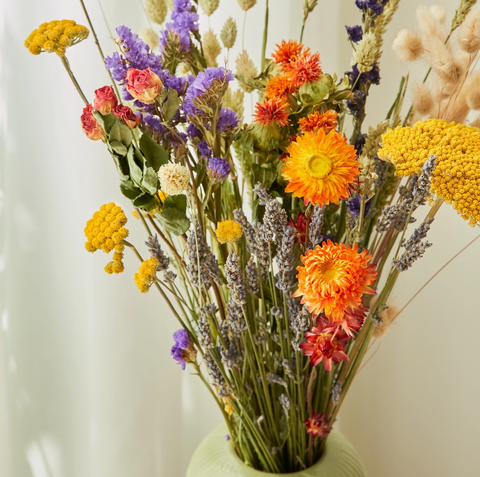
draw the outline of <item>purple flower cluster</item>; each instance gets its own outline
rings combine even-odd
[[[351,215],[356,218],[359,217],[360,213],[361,203],[361,198],[358,194],[357,196],[351,198],[346,202],[346,206]],[[372,203],[372,199],[369,199],[365,204],[364,216],[366,216],[368,213],[371,207]]]
[[[385,7],[389,0],[355,0],[355,4],[360,10],[364,10],[369,9],[377,16],[382,14]]]
[[[347,100],[347,107],[354,116],[358,116],[359,112],[364,108],[366,99],[366,93],[362,91],[356,89],[353,93],[353,98],[349,100]]]
[[[240,121],[237,113],[232,110],[228,108],[222,108],[220,112],[219,119],[217,125],[217,129],[223,132],[230,132],[237,127]]]
[[[212,157],[212,151],[209,147],[206,141],[203,141],[199,143],[197,147],[201,155],[204,159],[207,159]]]
[[[192,7],[190,0],[174,0],[173,7],[173,11],[171,17],[171,22],[167,23],[165,29],[161,32],[160,43],[164,48],[168,41],[168,36],[170,32],[178,36],[182,51],[187,52],[190,50],[191,41],[190,38],[190,32],[198,30],[198,23],[199,17],[197,13],[191,11]]]
[[[352,66],[352,71],[344,73],[349,77],[351,84],[359,84],[360,82],[364,85],[368,80],[373,84],[378,85],[380,82],[380,74],[378,64],[375,60],[372,65],[372,69],[365,73],[359,74],[358,68],[356,64]]]
[[[229,162],[221,158],[217,157],[213,157],[208,161],[207,168],[207,173],[211,180],[215,182],[219,182],[227,177],[230,171],[231,166]]]
[[[199,97],[203,96],[208,90],[214,81],[215,80],[234,81],[234,76],[231,71],[221,67],[207,67],[204,72],[200,72],[196,78],[189,84],[185,97],[183,107],[184,111],[187,116],[201,115],[204,113],[195,106],[194,101]]]
[[[187,363],[186,362],[184,356],[184,351],[188,349],[191,345],[188,333],[185,329],[181,329],[173,333],[173,336],[175,343],[171,349],[171,354],[174,359],[179,363],[184,371]]]
[[[357,25],[350,27],[346,25],[345,26],[345,27],[347,31],[349,41],[351,41],[355,43],[359,42],[363,37],[363,34],[361,26]]]

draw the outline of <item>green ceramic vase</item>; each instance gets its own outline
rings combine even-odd
[[[230,441],[225,441],[225,435],[229,433],[226,427],[222,425],[214,430],[204,439],[196,450],[192,458],[187,471],[186,477],[280,477],[286,475],[300,477],[365,477],[365,471],[354,448],[346,438],[340,432],[333,430],[327,440],[324,453],[321,459],[311,467],[302,471],[286,474],[270,474],[253,469],[245,465],[236,454]]]

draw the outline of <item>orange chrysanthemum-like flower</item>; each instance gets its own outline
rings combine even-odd
[[[254,120],[264,125],[267,125],[273,122],[278,123],[281,127],[288,125],[288,116],[287,103],[283,100],[279,98],[272,98],[263,100],[263,103],[257,103],[255,109]]]
[[[293,192],[293,197],[302,197],[305,204],[309,203],[321,205],[331,202],[338,204],[340,198],[345,200],[348,196],[348,187],[359,174],[359,169],[354,146],[348,145],[342,135],[333,131],[327,134],[321,129],[317,132],[307,132],[303,135],[297,137],[287,150],[290,156],[286,158],[282,174],[285,179],[289,181],[286,192]]]
[[[301,258],[304,267],[298,267],[298,289],[293,296],[302,296],[302,303],[306,303],[309,312],[319,315],[323,310],[330,322],[338,322],[343,320],[347,307],[355,309],[362,307],[362,294],[375,294],[374,290],[370,288],[377,276],[376,265],[367,263],[373,258],[364,251],[359,254],[357,244],[352,248],[342,243],[335,244],[329,240],[321,246],[317,246],[316,249],[307,251]]]
[[[323,113],[316,111],[305,118],[299,119],[299,124],[300,128],[303,132],[316,131],[322,129],[326,132],[328,132],[335,129],[337,125],[337,112],[333,110],[329,110]]]
[[[289,41],[282,40],[281,44],[276,44],[276,50],[273,52],[272,57],[276,64],[286,67],[291,63],[295,61],[302,51],[305,45],[294,40],[287,40]]]
[[[299,87],[306,83],[315,82],[320,76],[322,72],[319,55],[318,52],[313,54],[308,50],[299,55],[295,60],[284,67],[287,71],[293,73],[293,79],[295,82],[297,87]]]
[[[265,89],[265,93],[267,98],[279,98],[285,101],[287,93],[294,93],[297,89],[293,80],[293,73],[288,73],[286,74],[278,75],[271,78],[267,83]]]

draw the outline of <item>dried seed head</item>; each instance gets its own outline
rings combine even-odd
[[[433,70],[444,83],[457,84],[462,79],[465,72],[465,67],[462,61],[454,57],[452,53],[444,42],[438,38],[434,37],[430,37],[426,43],[427,60]]]
[[[144,27],[140,30],[139,35],[140,39],[141,39],[149,46],[151,50],[156,50],[159,46],[159,42],[158,35],[152,28],[146,27]]]
[[[475,72],[468,76],[466,83],[463,89],[467,90],[466,91],[466,100],[468,105],[470,109],[475,110],[480,110],[480,72]]]
[[[476,54],[480,48],[480,10],[477,9],[470,12],[465,19],[458,31],[457,41],[460,48],[467,53],[471,55]]]
[[[381,339],[385,335],[389,328],[396,318],[399,311],[399,308],[395,306],[387,306],[380,314],[381,324],[375,327],[373,335],[375,339]]]
[[[403,29],[397,35],[392,46],[397,58],[400,62],[405,63],[418,60],[424,54],[424,47],[421,38],[417,33]]]
[[[239,5],[242,10],[246,11],[253,7],[257,2],[257,0],[237,0]]]
[[[150,21],[154,22],[158,24],[162,24],[165,20],[167,13],[167,5],[165,0],[145,0],[144,7],[145,5],[145,10],[146,14]],[[146,43],[150,46],[148,42]],[[158,44],[158,37],[157,42]]]
[[[211,16],[217,9],[219,5],[219,0],[199,0],[199,4],[203,11],[207,16]]]
[[[448,33],[445,24],[440,22],[439,19],[432,10],[424,6],[420,6],[417,10],[417,19],[418,23],[423,39],[435,38],[439,39],[444,42]]]
[[[230,16],[225,22],[220,34],[220,37],[223,43],[226,48],[232,48],[235,42],[237,35],[237,26],[235,20]]]
[[[433,108],[434,104],[431,88],[424,83],[417,82],[413,88],[413,99],[412,104],[414,111],[422,117],[429,114]]]
[[[222,105],[227,108],[231,109],[236,112],[239,117],[240,121],[243,121],[244,111],[244,92],[239,89],[234,91],[229,88],[225,94],[222,100]]]
[[[254,79],[257,75],[257,70],[253,60],[249,56],[246,50],[240,53],[236,60],[236,74],[245,76],[247,78]],[[253,91],[253,88],[252,88],[241,81],[239,81],[240,86],[244,91],[249,92]]]
[[[207,63],[211,67],[218,66],[216,60],[221,52],[221,46],[216,35],[211,28],[207,30],[203,36],[203,48]]]

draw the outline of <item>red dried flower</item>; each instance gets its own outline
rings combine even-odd
[[[257,103],[255,109],[254,120],[264,125],[267,125],[273,122],[277,122],[282,127],[287,125],[289,121],[288,116],[288,104],[279,98],[273,98],[269,99],[265,99],[262,103]]]
[[[319,436],[326,437],[330,433],[329,424],[329,420],[326,418],[324,413],[320,414],[314,412],[307,420],[303,422],[306,426],[307,433],[312,435],[313,439]]]

